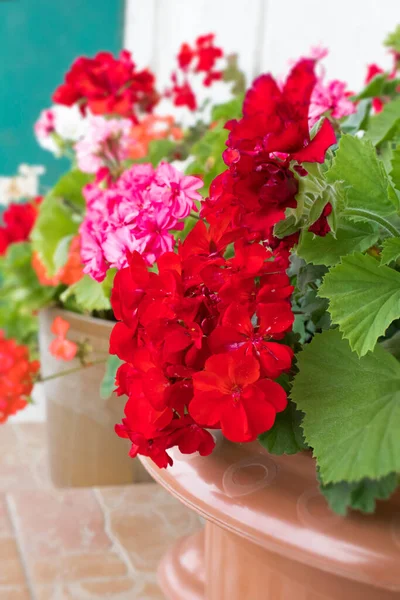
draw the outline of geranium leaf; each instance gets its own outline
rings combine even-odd
[[[307,448],[301,427],[302,413],[296,409],[293,403],[290,403],[284,412],[278,413],[273,428],[257,437],[259,441],[270,453],[278,455],[286,454],[291,455]]]
[[[60,298],[64,302],[73,296],[75,299],[76,305],[78,309],[84,312],[90,312],[94,311],[107,310],[111,308],[109,293],[106,293],[106,280],[100,283],[92,279],[87,275],[84,275],[84,277],[64,291]]]
[[[388,194],[388,178],[382,163],[378,160],[375,149],[370,141],[357,138],[347,134],[342,136],[333,164],[326,174],[327,179],[333,182],[344,181],[346,196],[345,204],[347,209],[360,209],[383,216],[387,216],[395,213],[396,209]]]
[[[294,380],[291,396],[298,409],[305,413],[302,425],[307,443],[313,448],[320,470],[322,481],[326,484],[344,481],[355,482],[365,478],[378,479],[400,469],[400,365],[396,359],[378,345],[372,353],[360,358],[351,350],[347,341],[342,338],[339,329],[318,333],[298,356],[298,373]]]
[[[332,268],[326,275],[322,285],[319,290],[319,296],[329,299],[329,310],[333,324],[338,324],[344,338],[348,339],[351,347],[361,357],[374,348],[379,337],[383,335],[392,321],[400,317],[400,273],[386,266],[381,266],[376,259],[368,255],[355,254],[343,258],[341,263]]]
[[[396,52],[400,52],[400,25],[397,25],[396,29],[390,34],[389,34],[385,40],[384,45],[395,50]]]
[[[381,260],[381,264],[386,265],[393,261],[397,260],[400,256],[400,238],[391,237],[383,241],[382,247]]]
[[[49,195],[63,199],[70,205],[74,205],[76,209],[84,208],[85,202],[82,192],[84,186],[92,180],[92,176],[75,169],[62,176],[51,190]]]
[[[106,367],[106,371],[100,387],[100,394],[102,399],[108,399],[111,395],[115,387],[115,379],[117,370],[122,363],[122,362],[118,357],[114,355],[110,355],[107,360]]]
[[[390,175],[394,186],[396,190],[400,192],[400,145],[393,151],[391,163],[391,168]]]
[[[341,482],[324,485],[320,482],[320,491],[325,497],[331,509],[342,516],[346,516],[349,509],[358,510],[367,513],[374,513],[377,500],[383,500],[389,498],[396,488],[398,484],[398,476],[394,473],[392,473],[378,480],[365,479],[356,483]]]
[[[366,250],[376,242],[379,236],[375,229],[371,224],[362,222],[354,223],[342,220],[337,228],[335,238],[331,232],[323,237],[317,236],[310,232],[303,232],[296,253],[308,263],[330,266],[338,263],[341,259],[345,255],[359,251],[362,252]]]
[[[395,138],[400,132],[400,98],[398,98],[384,105],[383,110],[379,113],[371,117],[368,124],[367,133],[368,137],[375,146],[380,144],[385,141]]]

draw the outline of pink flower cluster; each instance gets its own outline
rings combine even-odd
[[[107,170],[103,169],[97,175],[96,182],[87,186],[84,190],[87,206],[86,216],[80,228],[81,242],[81,256],[85,272],[98,281],[102,281],[108,269],[114,267],[118,270],[127,266],[130,253],[138,251],[151,266],[162,253],[173,250],[175,241],[171,231],[183,229],[183,220],[192,210],[196,210],[195,200],[201,200],[201,195],[196,191],[204,185],[199,178],[185,175],[168,163],[161,163],[156,169],[150,164],[138,164],[125,171],[115,183],[111,181]]]
[[[96,173],[101,167],[106,166],[112,169],[115,166],[119,166],[120,162],[128,158],[129,151],[129,147],[131,143],[130,135],[132,124],[130,120],[122,118],[116,119],[107,119],[100,115],[88,117],[87,128],[84,137],[75,144],[75,148],[78,166],[83,172],[90,173]]]

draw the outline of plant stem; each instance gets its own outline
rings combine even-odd
[[[89,364],[82,366],[82,365],[63,371],[50,375],[43,377],[40,374],[36,381],[38,383],[42,383],[54,379],[67,375],[71,374],[90,367],[94,366],[98,364],[105,364],[107,359],[100,359],[90,362]]]
[[[373,212],[364,209],[352,208],[347,208],[343,212],[344,216],[352,216],[361,217],[364,221],[367,220],[372,221],[376,223],[385,229],[394,237],[400,237],[400,233],[395,226],[391,224],[388,220],[381,216]]]

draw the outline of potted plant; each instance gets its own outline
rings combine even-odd
[[[220,113],[227,122],[204,152],[205,138],[192,151],[194,158],[186,172],[201,175],[205,184],[199,219],[188,225],[176,251],[158,254],[156,268],[149,269],[141,250],[128,253],[128,266],[117,271],[110,300],[118,322],[111,333],[110,352],[123,361],[116,374],[117,393],[129,396],[117,434],[131,441],[131,456],[140,455],[147,468],[165,487],[210,520],[204,539],[180,544],[164,563],[160,575],[168,598],[273,598],[395,598],[400,590],[395,561],[398,556],[398,495],[378,510],[375,501],[389,498],[398,487],[400,470],[399,269],[400,245],[400,111],[399,84],[400,28],[386,40],[395,64],[389,73],[371,65],[364,90],[357,94],[348,92],[343,81],[326,82],[318,65],[326,52],[319,50],[296,62],[285,81],[279,83],[269,74],[259,76],[245,94],[241,114],[236,114],[237,104],[222,106]],[[182,208],[195,205],[182,180],[176,180],[175,198]],[[333,514],[310,510],[313,497],[320,503],[324,495]],[[225,441],[216,444],[215,430],[220,430]],[[367,518],[354,512],[375,513]]]
[[[154,76],[148,69],[138,70],[126,50],[117,57],[102,51],[93,58],[79,57],[53,95],[55,104],[42,112],[34,127],[38,143],[58,156],[71,158],[71,168],[44,197],[11,206],[4,216],[4,243],[0,240],[2,280],[0,325],[7,343],[29,348],[21,352],[21,365],[33,363],[25,388],[19,393],[14,379],[13,396],[6,391],[12,382],[2,373],[4,418],[26,405],[34,381],[43,382],[47,401],[47,426],[52,479],[57,486],[107,485],[148,479],[147,473],[138,461],[132,462],[113,431],[125,402],[113,393],[116,359],[108,354],[109,335],[115,321],[110,302],[111,287],[116,270],[127,264],[126,253],[139,247],[150,266],[161,249],[172,249],[187,214],[179,212],[178,204],[173,216],[161,213],[166,196],[183,176],[170,162],[184,159],[209,125],[200,101],[192,89],[190,80],[200,78],[206,89],[226,73],[228,95],[232,82],[238,87],[241,77],[232,58],[227,59],[214,43],[212,34],[197,39],[192,56],[184,45],[179,53],[177,68],[171,77],[171,86],[165,91],[157,90]],[[168,107],[178,106],[176,118],[157,110],[162,99]],[[199,196],[194,189],[203,185],[200,180],[188,176],[182,179],[190,185],[194,182],[193,197]],[[147,200],[149,184],[159,194],[158,204]],[[217,60],[222,64],[221,70],[216,68]]]

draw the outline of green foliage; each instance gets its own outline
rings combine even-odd
[[[243,94],[239,94],[234,98],[226,103],[215,105],[212,110],[211,116],[212,122],[221,120],[225,123],[231,119],[239,119],[242,115]]]
[[[73,298],[77,309],[83,312],[89,312],[107,310],[111,309],[109,289],[110,284],[108,279],[107,279],[100,283],[94,280],[87,275],[85,275],[78,282],[70,286],[61,294],[60,299],[63,303],[69,299]]]
[[[171,140],[167,139],[160,139],[158,140],[152,140],[149,144],[148,156],[146,158],[146,162],[149,161],[155,168],[163,160],[169,161],[172,160],[177,149],[177,143]]]
[[[55,271],[58,272],[66,263],[68,259],[68,254],[71,242],[74,236],[75,235],[71,234],[64,237],[58,243],[54,253],[53,260]]]
[[[326,174],[327,179],[332,182],[343,181],[345,190],[345,209],[342,214],[358,220],[376,221],[376,216],[385,217],[395,214],[397,208],[394,202],[394,198],[388,194],[388,178],[383,165],[377,157],[375,149],[370,141],[357,138],[347,134],[342,136],[332,165]]]
[[[390,175],[394,186],[397,191],[400,192],[400,145],[392,152],[391,163],[391,168]]]
[[[397,25],[395,31],[388,35],[386,39],[385,40],[384,45],[394,50],[398,53],[400,53],[400,25]]]
[[[200,191],[204,196],[208,195],[209,187],[214,178],[225,170],[226,166],[223,160],[222,155],[226,147],[225,145],[228,133],[224,128],[224,124],[221,120],[213,129],[209,129],[199,141],[192,147],[192,153],[195,158],[193,162],[188,165],[185,173],[200,176],[203,180],[204,186]]]
[[[54,275],[61,260],[59,245],[65,237],[71,237],[77,233],[82,216],[84,205],[84,200],[81,189],[91,180],[89,176],[76,170],[68,173],[61,178],[42,202],[37,220],[31,235],[33,249],[37,251],[49,275]]]
[[[108,399],[111,395],[115,387],[115,379],[117,370],[122,363],[122,361],[116,356],[110,355],[107,360],[106,367],[106,371],[100,387],[100,394],[102,399]]]
[[[400,361],[400,331],[397,331],[393,336],[387,339],[383,340],[380,344],[386,351],[393,355],[396,359]]]
[[[355,254],[343,258],[341,263],[332,268],[325,278],[319,292],[320,296],[329,299],[329,310],[333,323],[338,324],[344,338],[348,339],[351,347],[361,357],[374,348],[379,337],[384,335],[387,328],[393,320],[400,317],[400,273],[386,266],[381,266],[376,259],[368,255]]]
[[[345,119],[341,125],[341,129],[343,133],[346,133],[351,135],[355,135],[358,131],[366,129],[369,117],[371,106],[371,101],[368,99],[362,99],[358,104],[356,112],[350,115]]]
[[[302,413],[296,409],[295,405],[290,402],[287,408],[282,413],[278,413],[276,417],[275,423],[272,429],[262,434],[258,438],[259,442],[272,454],[280,455],[284,454],[291,455],[307,448],[301,427]]]
[[[396,474],[392,473],[378,480],[364,479],[359,482],[353,483],[349,483],[344,481],[326,485],[320,484],[320,491],[325,497],[331,509],[338,514],[345,517],[349,509],[359,510],[365,513],[373,513],[375,509],[377,500],[383,500],[389,498],[396,488],[398,484],[398,478]]]
[[[302,424],[306,441],[314,450],[324,485],[345,481],[358,482],[365,478],[378,479],[400,470],[400,366],[397,360],[378,345],[373,352],[360,359],[352,352],[347,341],[343,339],[338,329],[317,334],[298,356],[298,373],[295,377],[291,395],[299,410],[305,414]]]
[[[342,220],[337,228],[335,237],[331,232],[323,237],[317,236],[310,232],[304,231],[301,236],[297,249],[297,254],[308,263],[330,266],[338,263],[343,256],[356,252],[363,252],[377,242],[379,235],[372,224],[359,222],[354,223],[344,220]]]
[[[11,311],[16,310],[26,315],[39,309],[50,302],[56,296],[56,290],[54,287],[42,286],[39,282],[31,264],[32,258],[32,251],[29,243],[24,242],[12,244],[9,248],[5,256],[0,259],[0,276],[3,282],[0,288],[0,305]]]
[[[386,265],[393,261],[396,261],[400,256],[400,238],[396,237],[391,237],[384,240],[382,245],[381,264]]]
[[[246,86],[246,81],[243,72],[239,69],[238,64],[238,59],[236,54],[233,54],[226,57],[227,59],[227,66],[223,73],[223,81],[228,82],[232,82],[233,85],[231,90],[233,94],[241,94],[245,92]]]
[[[396,98],[390,102],[385,104],[381,112],[371,117],[367,129],[367,136],[376,147],[385,141],[394,139],[400,136],[400,98]]]

